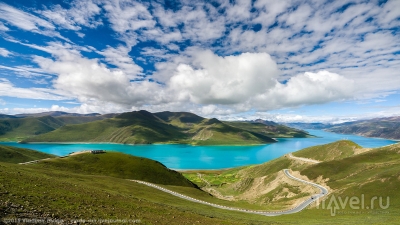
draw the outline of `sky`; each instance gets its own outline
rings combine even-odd
[[[209,118],[214,117],[227,120],[265,119],[280,122],[340,122],[368,118],[400,115],[400,0],[374,1],[345,0],[341,1],[306,0],[252,0],[180,1],[80,0],[76,1],[44,0],[17,1],[0,0],[0,114],[33,113],[47,111],[59,111],[83,113],[114,113],[144,109],[152,112],[169,111],[187,111]]]

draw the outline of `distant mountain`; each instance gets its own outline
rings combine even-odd
[[[229,125],[229,123],[223,122],[216,119],[207,119],[191,113],[183,112],[168,112],[152,113],[143,110],[130,112],[120,114],[113,118],[100,120],[82,124],[70,125],[63,126],[56,130],[26,139],[27,142],[108,142],[138,144],[163,143],[181,143],[197,145],[241,145],[270,143],[276,141],[262,133]]]
[[[0,115],[0,119],[7,118],[18,118],[16,116],[1,114]]]
[[[28,137],[43,134],[57,129],[65,125],[72,124],[79,124],[84,123],[111,118],[119,114],[108,114],[104,115],[96,114],[88,115],[74,114],[54,112],[48,113],[43,113],[43,115],[48,114],[58,115],[57,117],[48,115],[46,116],[17,117],[12,116],[0,118],[0,141],[18,141]]]
[[[332,127],[334,125],[329,124],[319,123],[303,123],[297,122],[299,123],[285,123],[287,126],[299,129],[324,129]]]
[[[25,114],[17,114],[13,117],[23,118],[28,117],[37,117],[50,116],[55,117],[64,116],[83,117],[88,117],[99,116],[102,114],[96,113],[84,114],[74,113],[70,113],[59,111],[52,111],[48,112],[37,113]]]
[[[293,128],[270,121],[267,121],[259,119],[254,121],[248,122],[224,122],[232,126],[255,132],[261,133],[269,137],[278,138],[298,138],[313,137],[307,132],[299,129]]]
[[[364,136],[369,137],[376,137],[389,139],[393,139],[400,140],[400,116],[396,117],[378,118],[367,120],[363,120],[334,125],[326,129],[328,131],[337,133],[348,134],[352,134]]]
[[[265,120],[259,119],[255,120],[254,122],[259,123],[266,124],[264,125],[274,126],[278,125],[278,124],[272,121]]]

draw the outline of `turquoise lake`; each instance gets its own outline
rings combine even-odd
[[[91,143],[85,144],[62,144],[58,143],[34,144],[21,144],[13,142],[4,142],[0,144],[24,148],[34,149],[43,152],[61,156],[77,151],[98,149],[107,150],[111,150],[133,155],[149,158],[159,161],[171,169],[220,169],[262,163],[279,157],[287,153],[296,151],[307,147],[324,144],[344,139],[351,140],[364,147],[378,147],[396,143],[396,141],[376,138],[369,138],[352,135],[346,135],[331,133],[320,130],[306,130],[313,135],[318,136],[318,138],[280,138],[277,143],[254,146],[201,146],[179,145],[135,145],[113,144],[95,144]]]

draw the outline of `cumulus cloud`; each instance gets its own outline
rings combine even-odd
[[[340,75],[326,71],[320,71],[316,73],[307,72],[293,77],[288,80],[286,84],[278,83],[272,88],[265,93],[256,97],[255,103],[265,109],[275,109],[305,105],[326,103],[327,102],[350,99],[355,95],[355,84],[353,80],[350,80]]]
[[[137,76],[142,70],[143,69],[136,64],[135,64],[131,57],[129,55],[131,48],[124,46],[121,45],[115,48],[108,46],[105,50],[96,52],[104,56],[105,56],[105,61],[108,63],[116,66],[126,74],[130,76],[130,80],[131,79],[137,78]]]
[[[205,104],[231,104],[240,103],[255,95],[265,92],[269,88],[274,85],[279,72],[276,64],[267,53],[244,53],[238,56],[231,56],[221,57],[216,55],[209,51],[200,52],[195,55],[194,64],[198,69],[186,64],[179,65],[175,74],[169,79],[168,86],[174,90],[179,91],[178,98],[183,99],[187,98],[196,103]]]
[[[142,105],[147,104],[153,101],[160,101],[154,93],[158,86],[155,82],[144,81],[139,83],[130,81],[132,76],[124,72],[124,70],[118,68],[112,69],[108,68],[105,64],[100,63],[98,59],[89,59],[84,57],[73,48],[68,48],[57,43],[50,43],[50,45],[44,48],[53,55],[54,59],[45,58],[40,56],[35,56],[34,61],[45,71],[53,74],[57,74],[57,78],[53,80],[54,88],[67,96],[77,98],[80,102],[85,103],[96,101],[127,105]],[[124,63],[124,60],[118,59],[114,59],[116,63]],[[125,69],[129,69],[131,64],[128,63]],[[133,67],[137,70],[137,66]]]
[[[115,31],[108,38],[113,39],[112,43],[96,43],[97,49],[54,40],[45,47],[35,43],[12,42],[49,53],[52,57],[34,56],[33,60],[40,68],[16,66],[14,71],[34,75],[53,75],[52,82],[54,90],[70,98],[75,98],[88,110],[100,110],[102,105],[109,105],[109,109],[136,109],[143,108],[160,111],[166,109],[191,111],[195,110],[207,115],[232,113],[250,110],[266,110],[352,99],[367,98],[384,95],[400,88],[400,42],[398,28],[400,24],[399,1],[392,0],[379,4],[375,2],[333,1],[267,1],[221,1],[217,3],[181,1],[172,7],[154,2],[143,2],[123,0],[88,0],[72,2],[68,8],[63,8],[59,5],[51,6],[42,10],[19,9],[0,3],[0,34],[10,34],[9,29],[20,29],[62,39],[57,30],[70,29],[83,38],[79,41],[85,42],[89,35],[85,36],[86,29],[93,31],[101,25]],[[10,56],[11,49],[0,49],[0,56]],[[1,64],[0,68],[12,70],[9,66]]]

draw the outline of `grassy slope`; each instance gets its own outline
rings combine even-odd
[[[53,155],[44,153],[28,149],[19,148],[7,146],[4,146],[0,145],[0,162],[16,163],[20,163],[25,162],[36,160],[56,157]]]
[[[390,210],[400,210],[400,144],[389,146],[375,149],[364,153],[339,160],[335,160],[313,165],[301,171],[301,173],[307,176],[311,179],[315,179],[322,175],[323,179],[328,179],[327,184],[336,191],[336,194],[343,196],[359,196],[363,193],[368,202],[374,196],[383,196],[386,203],[386,196],[390,196]]]
[[[43,116],[45,117],[31,118],[22,118],[0,119],[0,140],[7,140],[5,141],[14,140],[19,140],[26,137],[46,133],[54,130],[62,126],[64,123],[50,116]]]
[[[331,195],[340,196],[344,199],[346,196],[350,197],[355,196],[359,197],[364,194],[366,203],[366,207],[370,205],[370,201],[373,196],[382,196],[384,204],[386,204],[386,197],[390,196],[390,208],[386,210],[376,209],[379,205],[377,200],[375,203],[375,210],[373,211],[366,209],[359,211],[355,210],[346,215],[342,215],[331,218],[329,209],[321,209],[313,208],[305,211],[309,215],[313,215],[317,218],[326,216],[326,223],[353,223],[360,224],[365,223],[369,220],[370,223],[386,223],[393,224],[397,223],[396,218],[400,209],[400,144],[379,148],[363,153],[357,155],[353,155],[352,147],[360,147],[354,143],[346,141],[339,141],[326,145],[318,146],[314,148],[308,148],[295,153],[294,155],[311,158],[313,150],[316,156],[323,152],[329,155],[338,154],[333,161],[331,156],[326,157],[328,161],[317,164],[300,163],[295,160],[285,157],[281,157],[263,164],[221,171],[207,172],[201,171],[185,172],[184,175],[201,187],[205,187],[206,183],[197,176],[197,173],[202,173],[202,177],[206,180],[210,182],[213,188],[223,193],[228,193],[232,195],[239,195],[246,191],[255,187],[253,184],[256,179],[262,178],[267,183],[271,182],[279,171],[286,168],[297,171],[318,183],[322,174],[322,179],[328,179],[327,184],[331,189]],[[270,197],[276,191],[292,190],[296,191],[294,186],[279,187],[262,197],[265,198]],[[284,202],[277,202],[272,203],[284,207]],[[305,218],[299,221],[299,223],[306,223]],[[346,210],[351,210],[348,203]],[[260,204],[257,200],[255,204]],[[323,158],[315,158],[321,160]],[[329,202],[324,205],[327,206]]]
[[[317,160],[321,161],[325,161],[345,158],[353,155],[354,154],[354,150],[357,149],[362,148],[362,147],[355,143],[351,141],[347,140],[343,140],[327,144],[315,146],[303,149],[292,154],[295,155],[293,156],[308,158]]]
[[[168,141],[170,137],[184,137],[185,135],[173,127],[160,121],[150,114],[140,110],[139,112],[125,113],[114,118],[82,124],[72,125],[68,125],[49,133],[27,139],[26,141],[33,142],[84,142],[105,142],[128,143],[147,144],[145,143],[163,142]]]
[[[311,137],[307,132],[282,125],[270,126],[261,123],[241,122],[223,122],[225,123],[232,126],[246,130],[263,134],[269,137],[278,138],[292,138],[290,137],[298,138]]]
[[[87,116],[83,117],[75,116],[61,116],[57,117],[47,116],[36,117],[18,118],[8,118],[0,119],[0,141],[17,141],[22,140],[28,137],[34,136],[47,133],[55,130],[65,125],[70,124],[80,124],[89,122],[93,121],[102,120],[108,117],[108,114],[103,116]]]
[[[394,224],[398,222],[398,212],[400,208],[398,204],[399,170],[399,145],[380,149],[343,159],[326,162],[311,166],[305,169],[301,166],[295,165],[292,169],[297,168],[312,179],[316,178],[321,174],[332,179],[327,183],[334,188],[337,184],[337,189],[346,193],[356,194],[365,193],[381,193],[382,186],[388,186],[387,193],[391,196],[389,213],[375,214],[345,214],[332,217],[329,210],[315,209],[308,209],[296,214],[273,217],[267,217],[227,211],[186,201],[148,187],[119,178],[97,174],[75,173],[75,168],[69,165],[72,158],[64,160],[65,165],[55,166],[50,167],[44,162],[32,165],[17,165],[0,162],[0,218],[5,216],[4,212],[10,213],[8,217],[18,216],[26,218],[30,216],[35,209],[36,216],[32,216],[37,219],[39,215],[47,215],[53,218],[79,218],[83,219],[98,218],[139,219],[146,224],[191,224],[195,223],[206,224],[283,224],[291,223],[302,224],[356,224],[375,223]],[[223,172],[226,178],[235,181],[231,175],[240,173],[255,177],[267,175],[287,166],[291,168],[291,163],[284,157],[265,164]],[[167,188],[177,190],[188,195],[205,200],[221,204],[221,200],[217,200],[195,188],[188,187],[166,186]],[[119,173],[123,173],[126,168],[122,167]],[[369,182],[365,182],[370,178],[374,178]]]
[[[35,166],[42,168],[68,171],[81,174],[102,175],[110,176],[125,179],[133,179],[146,181],[159,184],[173,185],[180,186],[194,187],[196,186],[181,175],[181,174],[173,170],[168,169],[162,164],[156,161],[145,158],[133,156],[116,152],[109,152],[102,154],[82,154],[70,156],[63,158],[59,158],[51,160],[47,160],[33,166]]]
[[[193,127],[190,132],[195,134],[192,138],[190,143],[196,145],[236,145],[255,144],[259,144],[275,142],[276,141],[262,134],[234,127],[227,124],[216,119],[207,119],[198,125]]]
[[[138,144],[161,143],[179,143],[199,145],[235,145],[258,144],[274,142],[274,140],[262,134],[245,130],[227,125],[215,119],[207,119],[188,113],[172,113],[168,112],[152,114],[145,111],[138,111],[136,112],[124,113],[114,118],[82,124],[64,126],[54,131],[41,135],[26,139],[27,142],[109,142]]]

